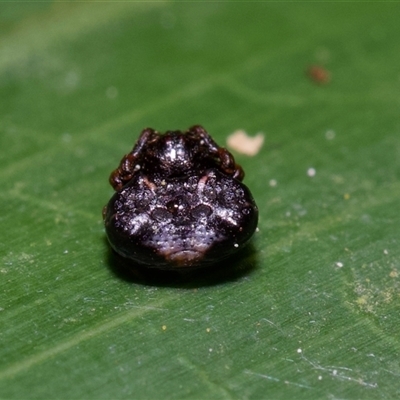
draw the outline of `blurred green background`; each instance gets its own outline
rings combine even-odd
[[[399,334],[400,204],[400,39],[400,4],[387,2],[334,3],[297,2],[116,2],[32,3],[0,3],[0,226],[0,398],[109,399],[181,399],[396,398],[400,396]],[[183,129],[201,123],[222,146],[229,134],[240,128],[265,135],[265,145],[254,158],[234,153],[246,172],[245,182],[252,190],[260,209],[259,230],[250,249],[238,258],[231,274],[208,272],[187,283],[129,279],[115,270],[104,235],[101,212],[112,193],[107,177],[147,125],[159,130]],[[311,65],[322,66],[330,75],[330,82],[317,82],[305,73]]]

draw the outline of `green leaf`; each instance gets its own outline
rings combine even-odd
[[[399,17],[398,3],[209,2],[103,2],[43,3],[3,3],[0,7],[0,181],[1,185],[0,298],[0,398],[11,399],[33,398],[140,399],[394,398],[400,396],[399,327],[400,220]],[[183,129],[201,123],[221,146],[236,129],[244,129],[252,135],[263,131],[266,143],[254,158],[234,153],[246,172],[245,182],[254,194],[260,210],[259,228],[250,247],[231,266],[233,272],[205,272],[183,281],[168,275],[155,279],[126,275],[112,256],[104,234],[101,210],[112,194],[107,177],[147,125],[159,130]],[[330,74],[330,82],[318,82],[305,73],[314,64]]]

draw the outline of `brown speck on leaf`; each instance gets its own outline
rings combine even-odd
[[[331,79],[331,75],[330,71],[319,65],[312,65],[308,67],[307,72],[308,77],[315,83],[321,85],[323,85],[329,83]]]

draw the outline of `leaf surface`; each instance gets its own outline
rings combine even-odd
[[[96,2],[90,3],[3,3],[0,19],[0,183],[1,225],[0,258],[0,398],[32,398],[164,398],[253,399],[264,398],[395,398],[400,395],[399,334],[400,143],[399,102],[399,5],[394,3],[297,3]],[[222,146],[230,133],[240,129],[265,135],[264,145],[256,157],[234,154],[246,172],[245,182],[254,194],[260,210],[259,228],[250,248],[237,257],[230,272],[210,271],[182,281],[168,275],[156,280],[126,275],[110,252],[104,233],[101,210],[113,193],[106,180],[123,155],[129,151],[143,128],[150,126],[158,130],[183,129],[201,123]],[[306,73],[314,64],[330,77],[329,82],[318,82]]]

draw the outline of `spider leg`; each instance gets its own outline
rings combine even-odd
[[[216,143],[211,137],[208,133],[203,127],[199,125],[195,125],[190,128],[187,132],[193,134],[194,137],[201,137],[201,138],[204,142],[204,143],[208,148],[211,154],[217,155],[219,147]]]
[[[148,142],[157,137],[157,132],[150,128],[145,128],[142,132],[136,144],[130,153],[124,156],[120,162],[118,168],[113,171],[110,176],[109,181],[112,187],[117,191],[121,190],[124,185],[131,180],[135,172],[140,169],[140,164],[138,164],[139,159],[143,148]]]
[[[211,137],[208,133],[203,127],[199,125],[195,125],[190,128],[187,132],[197,137],[201,137],[205,144],[208,148],[210,154],[217,158],[221,162],[221,167],[225,173],[240,181],[242,181],[244,177],[244,172],[240,165],[235,163],[234,157],[232,155],[228,150],[217,145],[215,141]]]
[[[244,177],[244,172],[241,166],[235,162],[234,158],[230,152],[227,149],[223,148],[219,148],[218,151],[218,156],[221,162],[221,167],[225,173],[240,181],[242,181]]]

